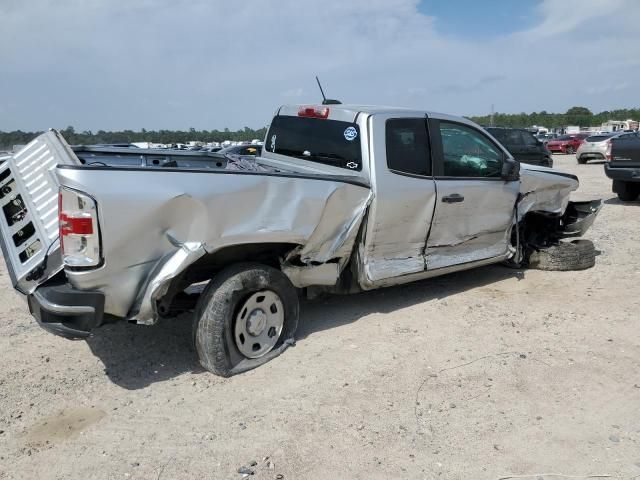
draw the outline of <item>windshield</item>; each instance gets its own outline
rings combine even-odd
[[[315,118],[284,116],[276,116],[273,120],[269,129],[264,147],[265,151],[347,169],[360,171],[362,167],[362,159],[359,126],[354,123]]]

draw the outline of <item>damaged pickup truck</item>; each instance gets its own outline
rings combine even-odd
[[[293,343],[299,315],[298,293],[355,293],[501,262],[514,266],[564,270],[587,268],[594,264],[594,245],[586,240],[564,240],[582,235],[594,221],[601,202],[569,202],[569,194],[579,186],[577,177],[546,168],[518,163],[489,133],[467,119],[421,111],[331,104],[281,107],[271,122],[261,155],[253,159],[200,153],[97,147],[69,147],[60,134],[52,130],[38,137],[0,166],[0,222],[3,252],[15,288],[27,298],[30,311],[43,328],[67,337],[81,337],[109,321],[124,320],[149,326],[182,312],[194,311],[194,343],[202,366],[225,377],[252,368],[277,356]]]

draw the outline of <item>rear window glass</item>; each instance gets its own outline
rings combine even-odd
[[[611,137],[611,135],[592,135],[594,136],[587,137],[586,140],[588,142],[600,142],[605,140]]]
[[[575,138],[575,135],[563,135],[559,137],[558,136],[557,140],[571,140]]]
[[[425,118],[411,119],[391,119],[386,122],[386,147],[387,165],[390,170],[417,175],[431,175],[431,164],[429,146],[426,127],[426,122]]]
[[[275,116],[269,129],[264,146],[265,151],[347,169],[360,171],[362,167],[362,158],[359,128],[357,124],[347,122],[313,118],[285,116]]]
[[[487,131],[502,143],[508,143],[509,135],[510,131],[509,130],[501,129],[496,129],[488,128]]]

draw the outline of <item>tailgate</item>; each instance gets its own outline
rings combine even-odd
[[[39,136],[18,152],[0,164],[0,242],[10,276],[14,287],[24,294],[32,293],[38,285],[54,275],[62,269],[58,240],[58,182],[54,171],[58,164],[79,164],[79,161],[62,136],[56,130],[51,130]]]
[[[640,167],[640,139],[634,138],[623,138],[614,139],[612,143],[612,158],[609,165],[614,168],[635,168]]]

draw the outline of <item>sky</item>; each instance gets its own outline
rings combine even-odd
[[[319,75],[327,96],[354,104],[403,106],[460,115],[489,114],[492,104],[497,112],[513,113],[538,111],[563,112],[576,104],[595,111],[640,107],[640,0],[623,0],[151,0],[0,0],[0,130],[36,130],[74,126],[77,131],[119,130],[259,128],[268,124],[279,104],[319,102],[320,96],[313,76]]]

